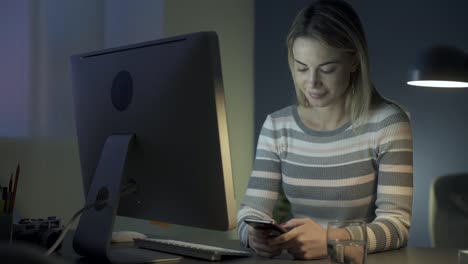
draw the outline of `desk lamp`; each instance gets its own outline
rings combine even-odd
[[[468,88],[468,55],[462,50],[456,47],[447,45],[438,45],[430,48],[421,53],[414,64],[410,65],[408,73],[408,85],[443,88]],[[468,263],[468,250],[459,250],[459,263]]]

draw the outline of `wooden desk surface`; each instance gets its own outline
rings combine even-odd
[[[369,254],[367,260],[367,264],[458,264],[458,249],[421,248],[405,248],[403,249],[373,254]],[[281,264],[292,263],[299,264],[297,263],[312,264],[328,264],[328,259],[308,261],[293,260],[286,255],[279,258],[273,258],[273,259],[257,257],[224,261],[226,264],[231,263],[241,264],[256,263]],[[184,259],[178,263],[208,263],[205,261],[201,261],[190,259]]]
[[[367,264],[458,264],[458,249],[434,248],[416,248],[411,247],[385,252],[369,254],[367,260]],[[256,257],[232,259],[222,261],[223,263],[228,264],[234,263],[237,264],[262,263],[275,264],[296,263],[326,264],[328,263],[327,259],[310,261],[301,261],[293,260],[288,254],[284,254],[273,259],[254,256]],[[71,244],[71,239],[67,239],[64,244],[59,254],[60,258],[64,259],[70,263],[91,263],[77,255],[73,250]],[[184,258],[180,261],[170,263],[190,264],[201,263],[221,263],[219,262],[213,262],[188,258]],[[221,246],[232,248],[238,247],[238,241],[226,241],[226,244]]]

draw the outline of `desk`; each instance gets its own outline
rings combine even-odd
[[[430,248],[416,248],[411,247],[385,252],[369,254],[367,260],[367,264],[458,264],[458,249]],[[328,264],[328,260],[300,261],[292,260],[289,255],[284,254],[281,256],[273,259],[258,257],[241,258],[237,259],[227,260],[220,262],[212,262],[188,258],[185,258],[177,262],[171,262],[169,263],[192,264],[210,263],[241,264],[259,263],[278,264],[294,263],[315,264]],[[82,264],[88,263],[74,252],[71,245],[71,239],[67,239],[64,244],[60,254],[63,258],[71,263]],[[220,246],[234,248],[239,245],[239,242],[231,240]]]

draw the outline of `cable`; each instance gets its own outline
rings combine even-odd
[[[68,222],[61,234],[57,239],[55,242],[48,250],[45,254],[45,256],[48,256],[53,253],[63,240],[66,234],[72,225],[75,220],[85,211],[96,206],[103,205],[107,204],[108,200],[98,200],[93,203],[84,207],[74,214],[73,216]]]
[[[109,200],[96,200],[96,201],[88,205],[87,205],[75,213],[70,220],[69,220],[64,229],[53,245],[48,249],[44,255],[47,256],[51,255],[55,250],[62,242],[66,234],[76,219],[85,211],[86,211],[91,208],[99,206],[106,206]],[[122,189],[120,195],[121,197],[126,195],[129,194],[137,192],[136,183],[132,182],[131,183],[127,183]]]
[[[136,182],[132,181],[123,186],[120,195],[121,197],[125,196],[129,194],[136,193],[138,190]]]

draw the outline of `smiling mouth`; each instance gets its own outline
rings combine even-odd
[[[320,98],[324,96],[327,92],[325,91],[317,91],[311,92],[313,91],[309,91],[306,93],[310,96],[308,97],[316,98]]]

